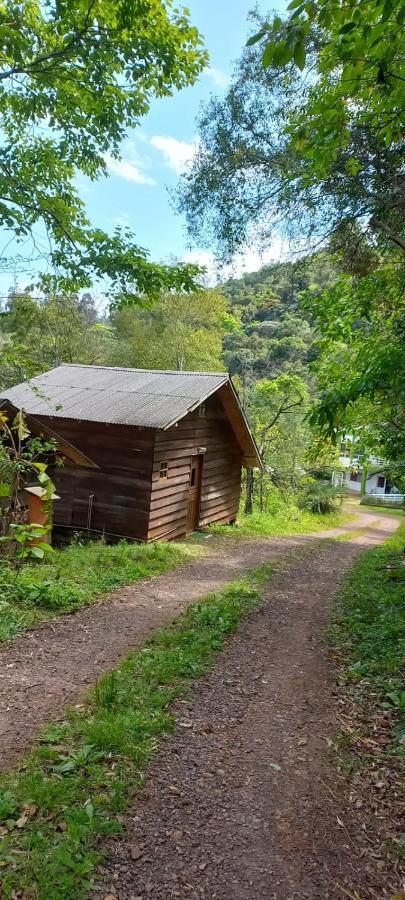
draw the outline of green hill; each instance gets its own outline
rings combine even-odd
[[[230,333],[224,339],[224,362],[231,374],[240,376],[245,383],[259,379],[276,376],[281,373],[293,373],[308,377],[308,366],[314,341],[312,326],[307,314],[300,308],[300,298],[307,289],[321,289],[331,285],[337,276],[329,255],[321,252],[296,262],[277,263],[224,284],[222,290],[229,300],[233,311],[241,320],[241,330]]]

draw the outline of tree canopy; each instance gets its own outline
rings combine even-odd
[[[321,294],[307,294],[304,302],[315,318],[318,337],[317,356],[314,367],[318,383],[318,397],[311,414],[311,421],[327,439],[344,431],[355,434],[360,447],[367,453],[374,453],[392,461],[404,460],[405,428],[405,267],[387,264],[355,282],[352,277],[342,276],[333,287]]]
[[[162,267],[152,265],[145,250],[138,246],[129,232],[117,232],[112,238],[89,222],[75,181],[78,171],[93,180],[106,173],[106,154],[119,157],[122,139],[147,111],[152,97],[163,97],[194,81],[207,62],[199,34],[191,25],[185,10],[173,7],[172,0],[112,0],[67,0],[42,3],[38,0],[24,0],[19,4],[4,0],[0,14],[2,53],[0,63],[0,116],[2,135],[0,150],[0,224],[22,240],[40,228],[49,244],[48,260],[57,285],[69,290],[90,285],[93,275],[110,278],[114,291],[156,293],[165,288],[189,289],[194,269],[186,266]]]
[[[113,315],[114,343],[110,357],[112,364],[148,368],[219,371],[224,368],[222,356],[222,343],[225,333],[239,331],[238,320],[229,313],[227,300],[221,293],[214,291],[202,291],[189,294],[165,293],[150,307],[122,309]]]
[[[179,206],[186,213],[191,233],[215,245],[222,256],[231,257],[246,241],[256,239],[262,249],[278,233],[287,233],[296,243],[295,250],[301,252],[342,229],[343,225],[358,222],[373,235],[378,234],[382,247],[391,242],[405,250],[403,227],[405,203],[403,120],[405,104],[402,37],[396,4],[388,19],[370,26],[371,55],[386,52],[383,65],[391,74],[388,88],[378,82],[378,67],[373,67],[354,27],[343,32],[335,50],[335,35],[348,25],[348,17],[365,29],[370,4],[356,3],[346,7],[329,2],[301,4],[299,21],[283,21],[278,15],[268,22],[254,15],[256,42],[245,48],[237,65],[231,85],[225,97],[210,100],[199,119],[199,149],[193,164],[183,178]],[[330,5],[335,10],[321,27],[315,16]],[[358,53],[345,68],[337,55],[343,46],[348,54]],[[372,14],[382,16],[382,5],[372,2]],[[396,61],[391,73],[388,44]],[[294,53],[300,65],[306,60],[304,72],[294,63]],[[310,19],[307,7],[314,10],[315,20]],[[371,82],[371,69],[376,77]]]
[[[396,0],[373,0],[348,4],[327,0],[292,0],[286,17],[252,14],[253,32],[236,67],[231,85],[225,97],[211,99],[200,116],[198,152],[180,187],[179,206],[186,214],[191,234],[216,246],[218,252],[227,259],[253,240],[264,250],[276,235],[287,234],[302,265],[314,244],[326,249],[322,259],[331,261],[335,283],[318,284],[297,314],[312,326],[306,361],[315,360],[312,369],[318,380],[319,394],[310,418],[324,439],[333,441],[348,427],[361,430],[364,440],[388,459],[403,454],[404,389],[403,326],[403,272],[405,244],[405,180],[404,176],[405,62],[403,31],[405,8]],[[263,333],[270,347],[274,336],[274,301],[268,296]],[[237,348],[246,363],[246,345]],[[254,328],[256,344],[261,330]],[[289,340],[290,351],[297,339]]]

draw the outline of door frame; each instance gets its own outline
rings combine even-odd
[[[187,534],[193,533],[199,526],[200,511],[201,505],[201,495],[203,472],[204,453],[197,451],[191,454],[190,459],[190,470],[189,483],[187,495]],[[193,526],[189,528],[189,505],[194,502],[192,496],[190,499],[190,490],[192,487],[191,482],[193,466],[193,460],[198,460],[198,482],[196,486],[196,491],[195,495],[196,499],[196,503]]]

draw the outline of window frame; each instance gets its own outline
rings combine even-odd
[[[169,461],[165,460],[160,462],[159,471],[159,480],[166,480],[168,477],[168,462]]]

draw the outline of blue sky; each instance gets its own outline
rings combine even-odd
[[[93,224],[111,232],[116,225],[128,225],[135,234],[137,243],[150,251],[152,259],[158,261],[179,258],[206,264],[211,275],[211,282],[215,278],[212,252],[195,247],[191,252],[183,218],[173,210],[167,189],[175,186],[183,167],[192,154],[196,133],[196,119],[200,105],[212,94],[225,91],[231,75],[234,61],[239,57],[248,33],[247,15],[255,0],[184,0],[184,4],[189,8],[191,21],[199,30],[203,37],[210,56],[209,68],[200,77],[195,85],[164,99],[153,101],[150,112],[122,145],[122,160],[109,160],[109,176],[94,184],[79,176],[78,184]],[[250,250],[235,262],[234,274],[256,269],[273,258],[279,258],[281,247],[277,242],[260,257]],[[269,2],[258,0],[258,8],[265,13],[272,7],[285,8],[284,0]],[[0,274],[1,294],[7,291],[12,281],[11,274]],[[16,278],[22,288],[28,277],[23,274]],[[19,246],[8,247],[8,253],[19,252]]]
[[[122,146],[122,161],[111,160],[109,177],[96,184],[83,185],[84,195],[91,220],[107,230],[112,230],[115,224],[127,224],[135,233],[138,243],[149,250],[154,259],[160,260],[172,257],[196,259],[211,266],[211,254],[194,248],[191,254],[183,219],[173,210],[167,189],[176,185],[183,166],[193,152],[193,143],[196,138],[196,118],[200,106],[211,94],[226,90],[233,66],[245,43],[248,31],[247,17],[254,0],[190,0],[186,4],[190,11],[190,19],[203,35],[210,57],[209,68],[194,86],[177,93],[173,97],[153,102],[150,112]],[[262,261],[256,254],[248,253],[243,261],[237,260],[236,271],[260,267]],[[271,4],[260,0],[258,7],[266,12]]]

